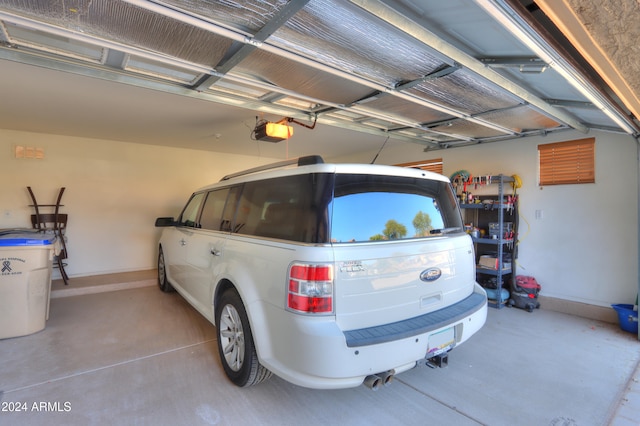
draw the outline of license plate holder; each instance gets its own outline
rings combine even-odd
[[[450,327],[429,336],[428,341],[426,358],[431,358],[437,356],[450,350],[455,346],[455,327]]]

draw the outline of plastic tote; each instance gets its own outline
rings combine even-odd
[[[638,332],[638,312],[633,310],[634,305],[630,304],[614,304],[612,306],[617,313],[618,314],[619,324],[622,330],[637,334]]]
[[[55,236],[39,233],[33,233],[17,230],[5,230],[0,232],[0,339],[22,336],[34,333],[44,329],[48,318]]]

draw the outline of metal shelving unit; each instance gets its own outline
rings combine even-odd
[[[501,175],[480,177],[483,185],[497,185],[498,194],[483,196],[484,200],[479,203],[467,204],[461,203],[459,208],[463,209],[465,223],[470,222],[483,227],[493,223],[498,223],[496,238],[482,238],[472,236],[476,253],[476,274],[480,276],[484,275],[496,278],[496,299],[489,299],[489,305],[499,309],[505,306],[509,298],[504,299],[502,288],[511,288],[503,281],[514,279],[515,245],[517,237],[517,199],[511,200],[505,194],[505,185],[515,181],[512,177]],[[487,253],[487,247],[495,248],[497,268],[481,267],[478,263],[480,256]],[[512,233],[508,233],[505,218],[508,211],[513,216],[512,227]],[[510,253],[512,257],[511,262],[504,262],[505,253]],[[489,200],[493,202],[487,204]]]

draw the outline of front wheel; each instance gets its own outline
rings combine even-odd
[[[217,343],[221,361],[226,374],[233,383],[241,387],[253,386],[271,377],[272,373],[259,363],[252,336],[245,308],[236,290],[227,290],[223,294],[216,308],[216,327],[218,331],[218,339]]]

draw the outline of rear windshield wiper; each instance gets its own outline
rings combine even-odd
[[[462,229],[459,227],[448,227],[450,228],[435,229],[431,230],[430,233],[431,235],[440,234],[447,234],[456,232],[460,232]]]

